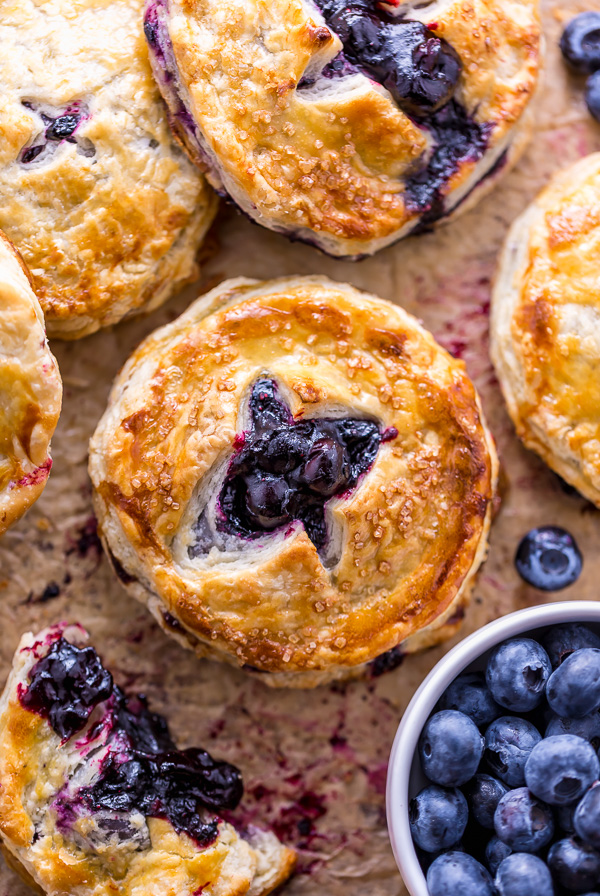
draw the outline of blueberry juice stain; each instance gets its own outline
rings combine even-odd
[[[320,554],[327,545],[325,506],[331,498],[349,493],[374,461],[381,442],[395,438],[398,432],[392,428],[382,434],[377,423],[369,420],[348,418],[317,418],[296,421],[278,392],[276,384],[268,378],[261,378],[253,386],[249,402],[251,428],[236,440],[238,447],[231,461],[219,496],[217,508],[217,529],[224,533],[245,538],[253,538],[300,521]]]
[[[420,230],[446,214],[443,188],[462,163],[480,160],[489,140],[490,126],[476,122],[456,99],[455,94],[462,70],[462,63],[458,54],[450,44],[420,22],[392,16],[377,7],[373,0],[317,0],[317,4],[330,28],[337,34],[343,44],[343,52],[322,73],[327,77],[343,76],[351,70],[362,72],[388,90],[402,111],[421,127],[429,131],[432,138],[433,148],[419,170],[406,179],[404,198],[408,210],[423,217]]]
[[[143,696],[129,697],[116,685],[92,647],[78,648],[61,637],[31,670],[29,684],[18,696],[24,707],[46,719],[64,742],[83,729],[96,706],[104,702],[109,715],[112,737],[119,742],[113,750],[109,749],[94,783],[77,791],[74,795],[62,792],[54,802],[54,807],[62,821],[76,818],[81,807],[89,812],[139,813],[168,820],[178,833],[185,833],[203,848],[216,840],[219,818],[210,814],[236,808],[243,794],[241,774],[234,765],[213,759],[206,751],[196,748],[178,750],[170,734],[167,721],[161,715],[151,712]],[[91,742],[107,721],[105,717],[87,733]]]

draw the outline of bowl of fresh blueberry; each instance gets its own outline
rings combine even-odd
[[[464,640],[436,665],[414,696],[403,717],[391,753],[387,786],[388,827],[395,857],[411,896],[600,896],[600,602],[574,601],[532,607],[496,620]]]

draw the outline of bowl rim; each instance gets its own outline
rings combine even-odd
[[[542,604],[516,611],[492,621],[468,636],[439,660],[420,685],[406,708],[396,734],[390,755],[386,788],[386,807],[388,830],[394,856],[405,884],[411,896],[429,896],[425,875],[421,868],[411,836],[408,816],[409,786],[414,755],[420,733],[435,704],[450,682],[481,655],[502,641],[531,630],[568,622],[600,622],[600,601],[576,600]]]

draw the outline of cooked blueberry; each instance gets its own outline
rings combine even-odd
[[[502,717],[493,722],[488,728],[485,734],[485,742],[484,757],[488,765],[495,775],[512,788],[524,786],[525,782],[524,770],[528,758],[535,745],[541,741],[541,736],[537,729],[528,721],[517,717]]]
[[[551,805],[566,805],[579,799],[597,778],[600,773],[600,763],[593,747],[584,738],[566,734],[545,738],[533,748],[525,767],[525,778],[527,786],[533,794]]]
[[[46,137],[48,140],[58,142],[71,136],[78,126],[81,120],[81,116],[75,113],[69,113],[52,120],[46,130]]]
[[[40,155],[44,148],[44,144],[38,144],[38,145],[27,147],[23,150],[20,157],[20,161],[24,164],[28,164],[32,162]]]
[[[496,889],[497,896],[554,896],[554,889],[551,874],[545,863],[539,857],[526,853],[513,853],[502,862],[497,871],[494,882]]]
[[[560,39],[560,48],[564,58],[575,71],[582,73],[590,73],[600,69],[600,12],[588,11],[575,16],[566,26]]]
[[[350,472],[348,460],[344,447],[333,438],[317,438],[312,446],[302,472],[303,480],[310,490],[326,497],[330,496],[343,490],[348,484],[350,477]]]
[[[579,719],[567,719],[556,716],[552,717],[545,731],[545,737],[569,734],[581,737],[590,742],[597,752],[600,747],[600,710],[595,711]]]
[[[499,801],[508,791],[508,787],[498,780],[487,774],[478,774],[464,787],[471,816],[483,827],[490,830],[494,830],[494,814]]]
[[[591,847],[576,838],[562,839],[553,844],[548,853],[547,862],[551,872],[556,882],[569,891],[581,894],[598,884],[600,880],[600,853]]]
[[[547,687],[547,700],[552,710],[560,717],[577,719],[586,716],[600,707],[600,648],[584,648],[573,653],[551,674]]]
[[[586,103],[588,110],[594,119],[600,122],[600,76],[597,71],[589,76],[587,80],[584,94]]]
[[[565,659],[575,651],[587,647],[600,648],[600,637],[585,625],[578,623],[568,623],[554,626],[542,637],[542,643],[549,657],[553,669],[557,668]]]
[[[467,803],[463,794],[457,789],[447,789],[434,785],[430,785],[422,790],[410,803],[409,810],[410,829],[414,841],[420,848],[429,853],[455,846],[463,835],[468,819]]]
[[[453,851],[437,857],[427,872],[427,885],[430,896],[448,896],[456,894],[462,896],[493,896],[493,884],[492,879],[487,870],[469,854]]]
[[[575,811],[573,820],[575,831],[581,839],[598,850],[600,850],[600,783],[597,783],[588,790],[578,804]]]
[[[454,710],[459,711],[470,717],[478,727],[487,725],[502,714],[502,709],[493,698],[485,682],[485,676],[482,672],[462,673],[451,683],[439,700],[438,708],[442,710]]]
[[[488,841],[485,850],[485,859],[489,869],[494,876],[499,866],[512,852],[511,848],[495,835]]]
[[[527,583],[540,590],[551,591],[560,590],[574,583],[581,573],[582,567],[582,556],[573,537],[563,529],[555,526],[546,526],[530,530],[519,543],[515,558],[515,565],[519,574]]]
[[[302,464],[308,456],[311,445],[310,439],[303,435],[287,429],[282,431],[276,431],[266,440],[264,456],[262,460],[264,467],[270,471],[279,474],[287,473]]]
[[[495,831],[498,837],[516,852],[538,852],[551,841],[554,831],[554,823],[552,811],[547,805],[533,796],[525,786],[511,791],[502,797],[497,806],[494,818]]]
[[[494,649],[487,664],[486,675],[487,684],[494,699],[502,706],[515,712],[527,712],[535,708],[541,701],[551,670],[549,658],[540,644],[533,640],[524,638],[516,638],[504,642]]]
[[[450,710],[444,710],[433,715],[425,725],[419,741],[419,753],[423,770],[426,776],[435,783],[447,786],[459,786],[472,778],[478,767],[483,750],[483,739],[479,731],[471,719],[462,713]]]
[[[289,498],[290,489],[285,479],[261,473],[248,475],[245,479],[247,490],[247,510],[252,520],[263,529],[275,528],[290,519],[287,509]]]

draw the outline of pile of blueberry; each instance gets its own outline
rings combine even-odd
[[[561,37],[560,48],[565,60],[576,73],[588,75],[585,92],[585,98],[589,111],[596,120],[600,121],[600,12],[588,11],[578,15],[568,23]]]
[[[600,887],[600,637],[584,625],[575,623],[553,627],[539,641],[523,637],[502,642],[490,655],[485,672],[462,673],[446,690],[422,731],[418,749],[423,772],[430,782],[409,804],[410,827],[432,896],[568,896],[572,894],[599,895]]]

